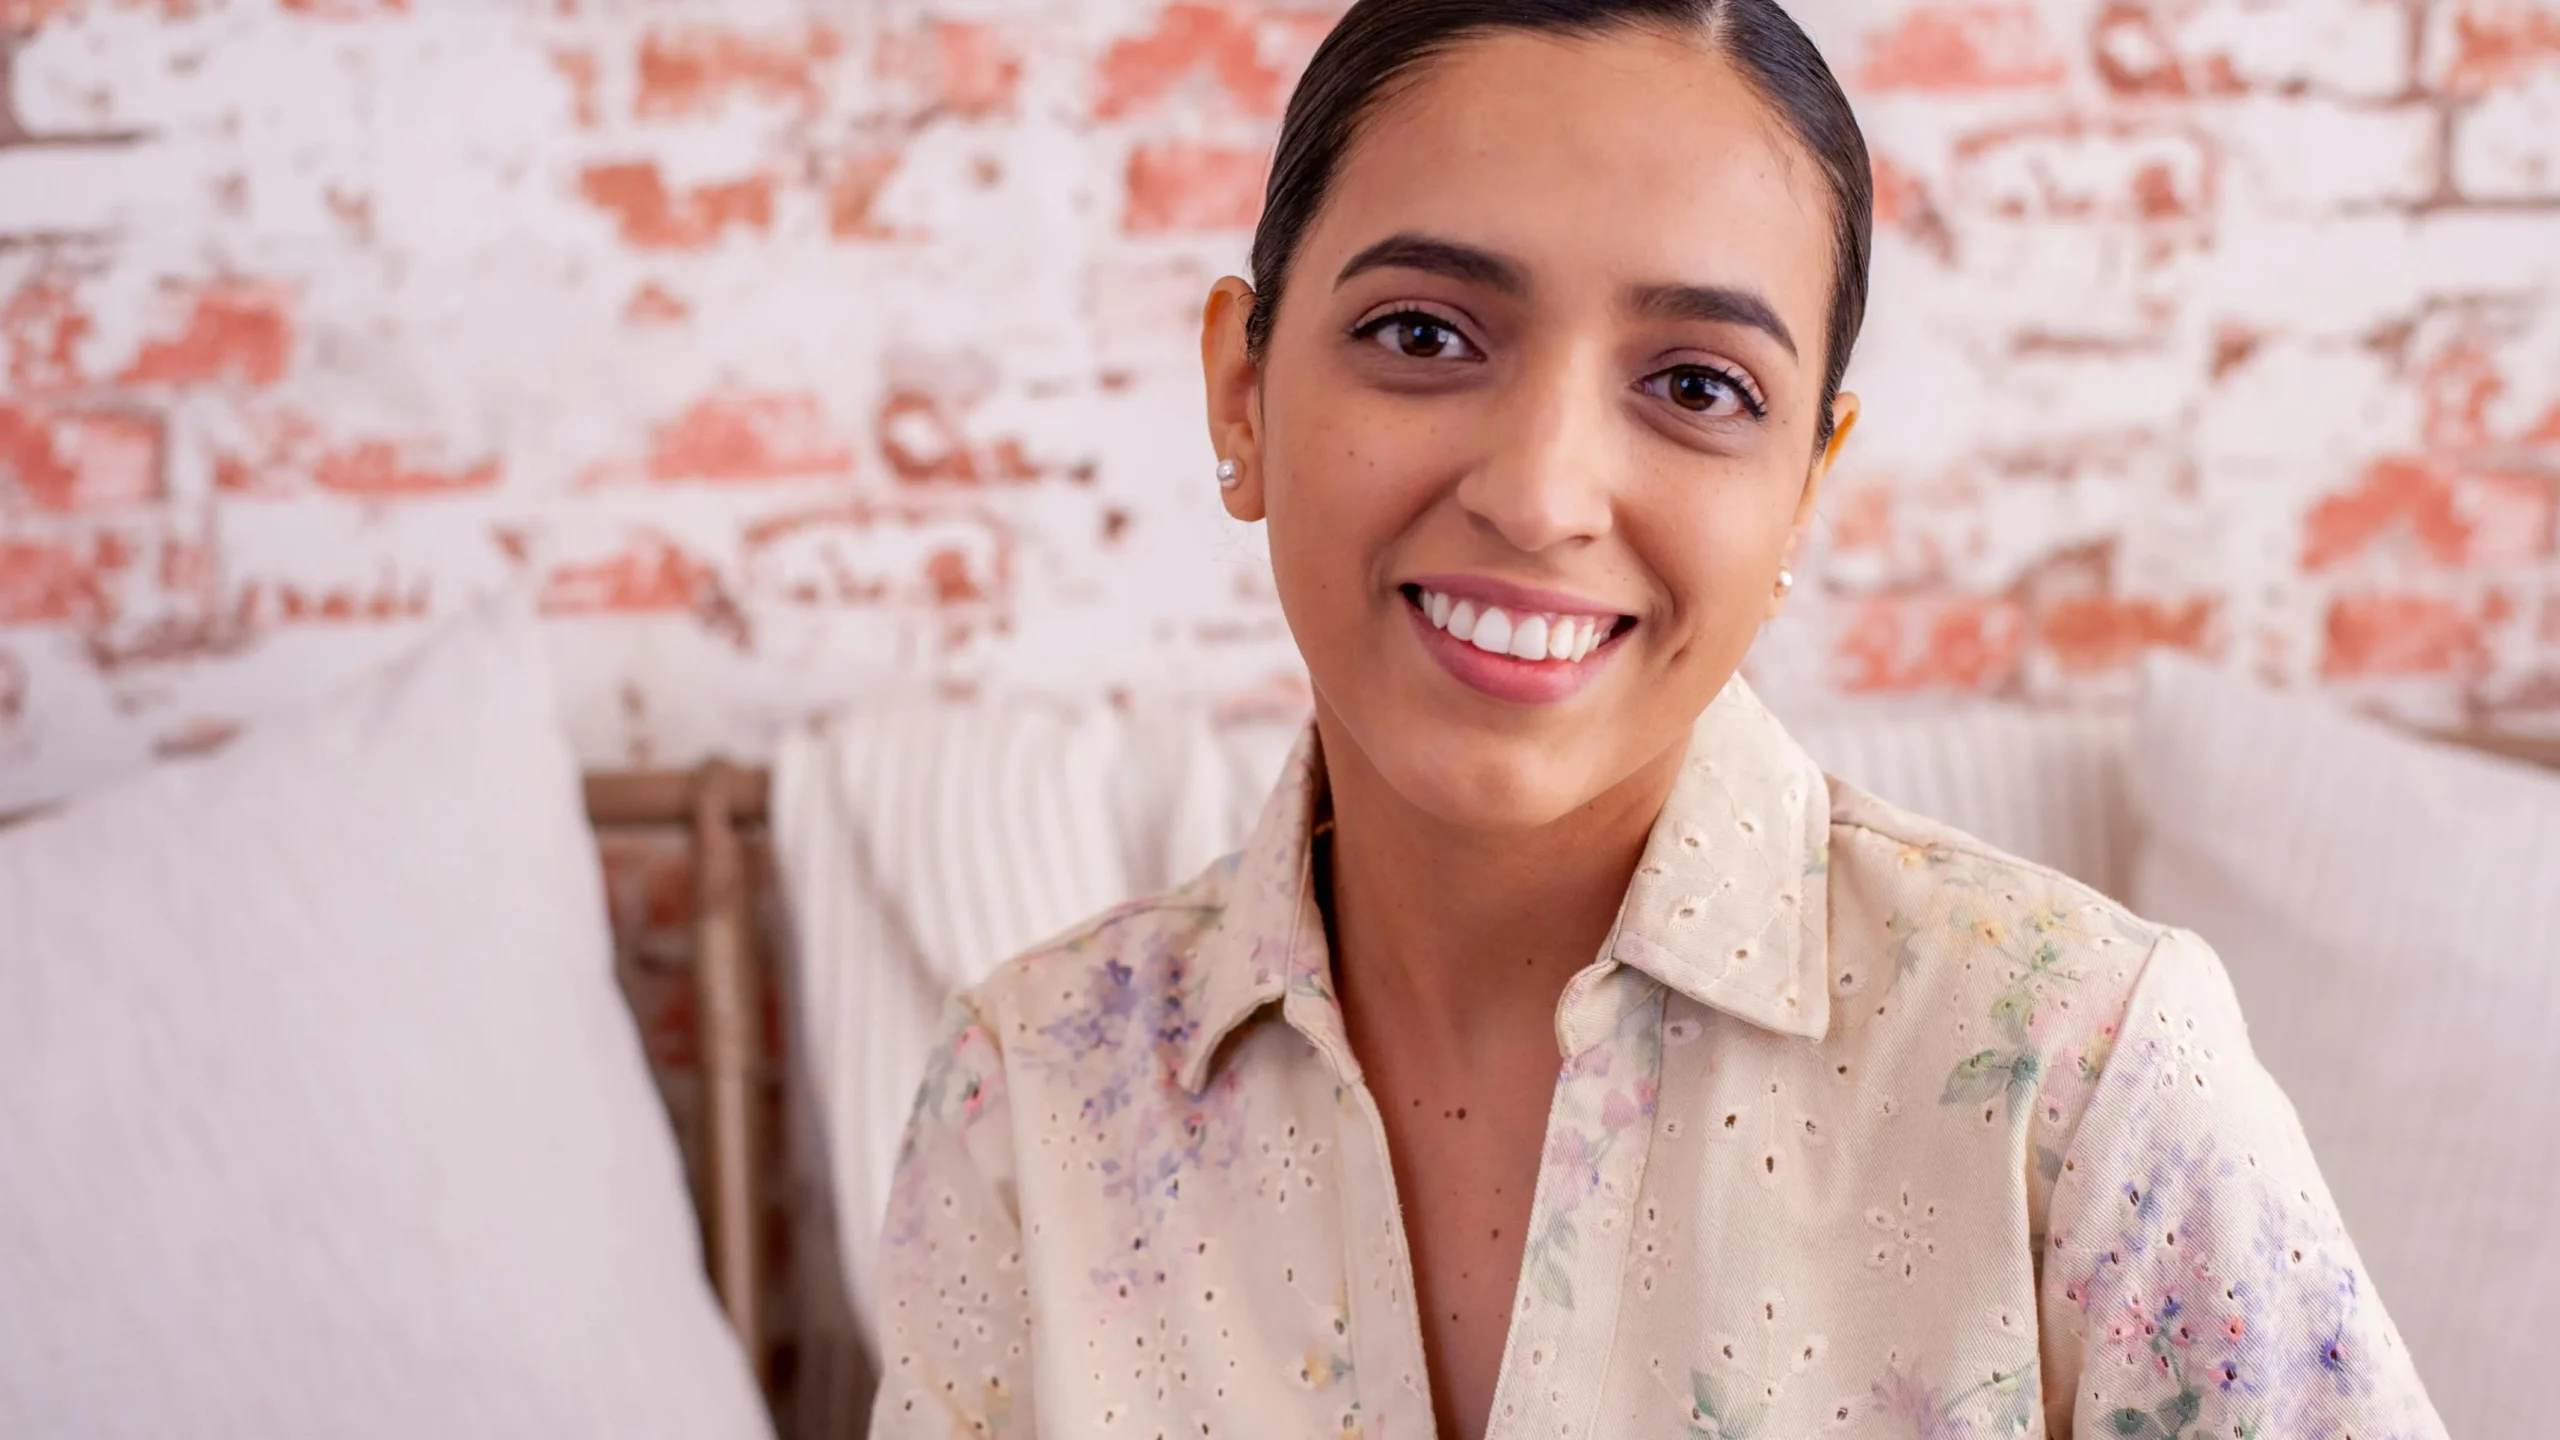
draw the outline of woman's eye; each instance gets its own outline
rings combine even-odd
[[[1363,332],[1376,343],[1400,355],[1421,359],[1465,359],[1480,358],[1474,348],[1454,326],[1425,312],[1409,311],[1382,317],[1363,327]]]
[[[1712,367],[1680,364],[1645,378],[1643,389],[1682,408],[1711,418],[1747,412],[1756,418],[1763,413],[1762,407],[1737,377]]]

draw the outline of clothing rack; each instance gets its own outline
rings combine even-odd
[[[762,1380],[769,1380],[758,1228],[762,1207],[758,1160],[768,1139],[759,1135],[757,1092],[767,1064],[761,1039],[763,972],[755,944],[754,901],[745,863],[744,838],[768,820],[769,773],[716,759],[689,770],[589,772],[584,778],[585,808],[595,829],[685,829],[695,884],[694,958],[701,1068],[700,1193],[696,1196],[705,1238],[707,1268],[728,1320]]]

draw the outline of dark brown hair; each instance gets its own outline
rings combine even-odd
[[[1826,370],[1817,421],[1817,444],[1830,438],[1832,407],[1865,313],[1874,185],[1864,139],[1847,100],[1815,45],[1774,0],[1357,0],[1320,45],[1292,95],[1284,117],[1250,258],[1256,301],[1247,319],[1247,349],[1258,364],[1264,353],[1297,247],[1322,206],[1362,122],[1396,83],[1463,41],[1505,30],[1587,38],[1638,25],[1699,36],[1737,66],[1819,165],[1830,191],[1834,216],[1834,279],[1826,336]]]

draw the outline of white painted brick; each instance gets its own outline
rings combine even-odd
[[[2534,76],[2494,92],[2459,116],[2453,159],[2455,189],[2466,198],[2476,200],[2533,200],[2560,204],[2560,63],[2546,66]]]
[[[2247,100],[2213,116],[2213,129],[2226,143],[2228,203],[2235,212],[2267,211],[2286,213],[2412,202],[2427,198],[2435,188],[2436,113],[2421,105],[2378,106],[2289,98]]]

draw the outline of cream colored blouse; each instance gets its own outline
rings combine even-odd
[[[1600,956],[1569,983],[1556,1018],[1560,1065],[1491,1437],[2261,1437],[2288,1440],[2440,1436],[2444,1433],[2340,1223],[2287,1101],[2253,1057],[2221,963],[2194,935],[2147,924],[2085,887],[1828,780],[1738,679],[1703,716]],[[1348,1045],[1309,879],[1309,815],[1323,783],[1311,734],[1300,746],[1245,848],[1175,893],[1125,906],[1011,963],[968,996],[920,1091],[884,1233],[884,1378],[874,1436],[1431,1438],[1434,1432],[1406,1243],[1379,1113]]]

